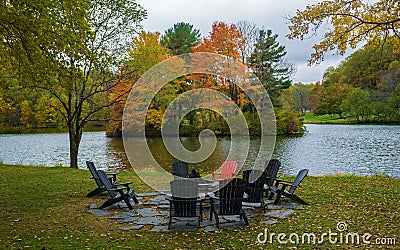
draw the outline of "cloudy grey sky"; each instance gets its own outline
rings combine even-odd
[[[297,9],[304,9],[306,5],[319,2],[319,0],[310,0],[306,1],[300,0],[202,0],[198,1],[188,0],[137,0],[148,12],[148,19],[143,22],[145,31],[158,31],[162,33],[167,29],[171,27],[178,22],[187,22],[192,24],[195,28],[200,30],[202,36],[207,36],[211,29],[212,24],[216,21],[223,21],[229,23],[236,23],[240,20],[245,20],[256,24],[259,28],[271,29],[274,33],[279,35],[278,39],[280,43],[286,47],[287,51],[286,60],[295,64],[297,71],[292,79],[294,82],[313,83],[322,79],[323,72],[330,66],[335,66],[345,57],[332,55],[333,53],[328,54],[324,62],[317,66],[308,67],[307,62],[312,51],[312,44],[318,41],[315,39],[309,39],[305,41],[294,40],[290,40],[285,37],[289,32],[287,23],[286,16],[293,16]]]

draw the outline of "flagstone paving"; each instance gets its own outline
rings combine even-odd
[[[108,216],[112,220],[118,220],[121,225],[123,224],[127,226],[118,228],[123,231],[136,230],[148,230],[152,232],[163,232],[168,231],[169,213],[169,203],[165,194],[157,192],[137,194],[138,199],[140,200],[140,204],[131,204],[135,208],[130,212],[124,202],[111,206],[105,209],[100,209],[94,204],[90,205],[88,212],[96,216]],[[265,214],[265,218],[261,223],[268,225],[279,223],[279,219],[282,219],[294,213],[298,209],[303,209],[303,207],[295,203],[282,201],[279,205],[273,205],[274,200],[267,200],[266,203],[268,210]],[[171,226],[171,231],[196,231],[198,223],[197,218],[173,218],[173,222]],[[215,218],[210,219],[210,206],[207,201],[203,201],[203,219],[201,223],[201,230],[207,232],[214,232],[220,230],[216,227]],[[226,229],[232,229],[245,226],[245,223],[237,216],[219,216],[220,227]],[[243,206],[250,221],[250,225],[254,224],[251,219],[263,213],[259,204],[243,203]]]
[[[266,216],[274,218],[282,219],[295,212],[293,211],[295,210],[291,210],[290,209],[286,210],[277,210],[265,213]]]

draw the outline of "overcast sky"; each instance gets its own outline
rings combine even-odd
[[[290,40],[285,37],[289,32],[286,17],[294,15],[297,9],[303,10],[306,5],[320,2],[317,0],[311,0],[307,1],[303,0],[202,0],[198,1],[188,0],[137,0],[148,12],[148,18],[143,23],[145,31],[158,31],[162,33],[176,23],[181,22],[187,22],[192,24],[195,28],[200,30],[202,36],[207,36],[211,29],[212,24],[216,21],[221,21],[229,23],[236,23],[240,20],[245,20],[256,24],[259,28],[271,29],[274,33],[279,35],[278,39],[280,43],[286,47],[287,51],[286,60],[295,64],[298,72],[292,77],[293,82],[314,83],[321,80],[324,71],[330,66],[336,66],[344,57],[329,55],[328,54],[324,62],[317,66],[308,67],[307,62],[312,51],[312,44],[318,41],[314,39],[309,39],[306,41]]]

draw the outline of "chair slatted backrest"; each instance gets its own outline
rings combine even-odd
[[[263,171],[257,170],[246,170],[244,171],[243,172],[243,178],[247,181],[247,185],[246,192],[248,194],[248,198],[246,200],[249,202],[261,202],[264,196],[264,185],[266,182],[266,177],[263,173]]]
[[[234,178],[230,179],[224,180],[219,183],[220,187],[219,194],[219,202],[220,200],[219,207],[219,213],[223,215],[237,215],[242,213],[242,208],[243,196],[246,188],[247,182],[246,180],[238,178]]]
[[[196,209],[198,194],[198,185],[195,180],[187,179],[181,179],[179,180],[175,180],[170,182],[171,191],[172,195],[172,201],[174,209],[174,216],[189,217],[196,216]]]
[[[97,170],[98,175],[100,179],[110,195],[111,198],[113,198],[117,196],[117,192],[110,190],[113,189],[113,186],[109,179],[107,175],[104,171],[100,170]]]
[[[236,171],[238,167],[238,166],[237,162],[233,161],[227,161],[223,163],[222,162],[221,169],[221,179],[228,179],[232,178],[236,175]]]
[[[274,178],[275,180],[277,177],[278,172],[281,165],[281,162],[277,159],[270,159],[266,165],[267,165],[264,171],[264,175],[266,176],[266,182],[267,186],[272,186],[274,182]]]
[[[89,170],[90,171],[93,178],[98,186],[98,187],[102,187],[103,185],[102,181],[100,179],[97,171],[93,162],[89,161],[86,161],[86,164]]]
[[[307,175],[309,171],[308,169],[303,169],[301,170],[300,170],[298,174],[292,184],[292,185],[288,191],[289,193],[293,194],[296,189],[302,181]]]
[[[187,178],[189,173],[189,167],[187,163],[178,161],[180,162],[174,162],[172,165],[173,171],[173,175],[180,177]]]

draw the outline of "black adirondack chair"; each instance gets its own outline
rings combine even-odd
[[[89,161],[86,161],[86,164],[92,176],[91,179],[94,179],[97,185],[97,188],[96,188],[87,194],[87,197],[91,197],[99,194],[105,191],[106,191],[106,189],[104,185],[100,179],[96,168],[93,162]],[[107,173],[107,176],[108,178],[111,182],[113,186],[117,185],[116,178],[117,173]]]
[[[264,186],[266,182],[266,177],[264,173],[263,175],[263,171],[257,170],[247,170],[243,171],[243,177],[247,182],[246,190],[247,198],[245,195],[244,202],[253,203],[260,203],[262,208],[263,208],[264,213],[266,212],[264,198],[265,189]]]
[[[173,170],[173,174],[175,178],[175,179],[184,178],[188,178],[189,176],[189,167],[187,163],[178,161],[179,162],[174,162],[172,165]],[[176,178],[177,177],[179,178]]]
[[[104,185],[110,196],[99,208],[101,209],[109,206],[119,202],[123,200],[131,211],[133,208],[130,202],[131,197],[137,205],[139,203],[135,195],[135,191],[128,186],[133,182],[121,183],[119,183],[117,187],[113,186],[105,172],[101,170],[98,170],[98,175],[100,179]],[[118,187],[118,186],[122,186],[123,187]]]
[[[220,188],[218,192],[218,197],[210,195],[211,204],[210,219],[211,221],[213,214],[215,218],[218,229],[219,227],[219,215],[240,215],[240,219],[243,219],[246,225],[248,226],[249,222],[242,205],[244,193],[247,185],[247,181],[243,179],[237,178],[223,180],[219,182]]]
[[[281,162],[277,159],[271,159],[265,163],[267,165],[264,170],[264,172],[266,183],[265,181],[266,186],[265,193],[265,197],[268,197],[268,192],[270,189],[270,187],[274,185],[274,183],[278,176],[278,172],[281,165]],[[273,194],[269,195],[272,196]],[[273,197],[269,198],[272,199],[272,198]]]
[[[276,196],[276,198],[274,204],[277,205],[282,196],[288,197],[289,198],[301,204],[307,205],[308,203],[303,200],[296,195],[294,193],[298,186],[299,188],[302,181],[307,175],[309,170],[307,169],[301,169],[293,182],[289,182],[282,180],[276,179],[276,181],[275,185],[270,187],[272,194]],[[285,189],[289,187],[288,191]],[[272,198],[272,196],[269,197]]]
[[[171,227],[173,217],[198,217],[198,226],[199,228],[202,220],[202,199],[199,198],[198,190],[198,186],[197,182],[193,179],[182,179],[180,180],[175,180],[170,182],[172,197],[168,199],[170,203],[170,208],[168,229],[172,228]]]

